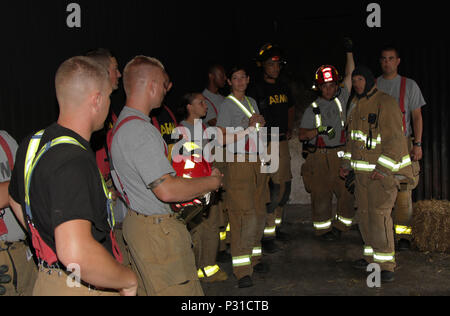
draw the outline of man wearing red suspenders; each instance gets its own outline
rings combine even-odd
[[[412,232],[411,224],[412,214],[412,191],[417,187],[419,180],[420,166],[419,162],[422,158],[422,145],[423,121],[421,108],[426,104],[420,89],[414,80],[399,75],[398,70],[401,60],[397,48],[387,46],[382,49],[380,61],[383,74],[377,80],[378,89],[390,95],[398,100],[403,116],[403,129],[408,142],[415,179],[415,185],[402,184],[398,194],[393,213],[393,217],[398,250],[404,250],[409,249]]]
[[[37,296],[84,296],[125,295],[135,295],[137,290],[137,277],[131,270],[121,264],[121,255],[117,248],[114,232],[115,221],[109,192],[97,166],[94,153],[91,149],[89,143],[92,133],[101,129],[108,114],[112,89],[107,70],[89,57],[74,57],[64,62],[58,69],[55,80],[56,93],[60,111],[58,121],[45,129],[26,138],[17,151],[16,162],[9,189],[11,207],[19,221],[29,232],[40,268],[33,292]]]

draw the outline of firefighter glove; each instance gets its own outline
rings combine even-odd
[[[0,266],[0,284],[6,284],[10,282],[11,282],[11,277],[5,273],[9,272],[8,271],[8,266],[4,265]],[[0,285],[0,296],[5,295],[6,293],[6,288]]]
[[[324,135],[328,136],[330,140],[334,139],[336,135],[336,133],[333,127],[327,126],[320,126],[318,129],[319,136],[320,135]]]

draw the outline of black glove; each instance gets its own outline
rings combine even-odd
[[[345,39],[344,37],[344,49],[346,53],[353,53],[353,42],[350,38],[346,37]]]
[[[355,192],[355,172],[352,170],[346,178],[345,183],[345,185],[349,193],[354,194]]]
[[[11,282],[11,277],[5,273],[9,272],[8,271],[8,266],[4,265],[0,266],[0,284],[6,284],[10,282]],[[2,296],[6,294],[6,288],[0,285],[0,296]]]

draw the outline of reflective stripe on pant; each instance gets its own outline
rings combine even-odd
[[[261,173],[261,163],[244,162],[242,163],[228,163],[227,182],[229,185],[227,191],[227,205],[231,230],[231,252],[233,263],[233,272],[237,279],[247,276],[251,276],[253,272],[253,266],[260,262],[261,254],[261,240],[263,236],[266,213],[266,207],[267,199],[261,198],[267,195],[268,183],[268,175]]]
[[[395,253],[393,223],[391,213],[393,207],[396,199],[398,188],[397,180],[392,176],[386,177],[382,180],[370,180],[370,174],[356,174],[356,181],[355,194],[358,207],[359,223],[359,227],[365,244],[364,251],[364,256],[367,262],[372,263],[374,262],[380,264],[382,270],[394,271],[396,266],[395,259]]]
[[[354,196],[349,193],[345,187],[345,182],[339,176],[339,170],[341,161],[337,154],[341,149],[317,149],[317,152],[309,155],[305,163],[302,167],[302,174],[305,187],[311,194],[313,225],[317,236],[323,235],[330,231],[335,227],[342,231],[348,231],[352,225],[355,213],[354,202]],[[333,195],[337,196],[337,209],[335,216],[333,212]]]

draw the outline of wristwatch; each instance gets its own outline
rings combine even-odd
[[[413,145],[417,147],[422,147],[422,142],[414,142]]]

